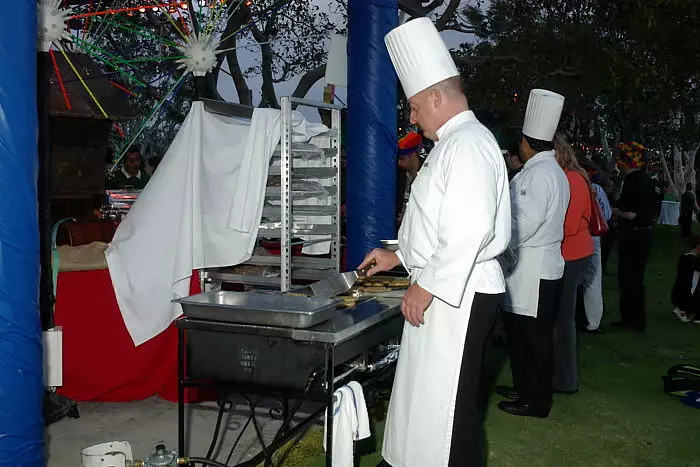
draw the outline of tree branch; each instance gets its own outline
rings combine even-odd
[[[227,64],[239,98],[239,103],[246,105],[252,106],[251,93],[238,61],[236,46],[237,40],[237,35],[234,35],[221,43],[221,48],[232,49],[225,53]],[[243,19],[240,15],[234,15],[229,20],[223,33],[225,37],[230,35],[241,27]]]
[[[469,26],[463,26],[465,25],[455,23],[444,27],[442,30],[449,30],[458,32],[463,33],[471,34],[475,33],[476,29],[476,28]]]
[[[544,75],[550,77],[555,76],[577,76],[581,73],[579,71],[573,68],[559,68],[561,69],[554,70]]]
[[[194,4],[193,0],[187,0],[188,2],[188,8],[189,16],[192,22],[194,31],[197,36],[199,36],[200,30],[200,29],[195,12],[194,8]]]
[[[279,108],[279,105],[274,87],[273,64],[273,54],[271,45],[268,42],[268,35],[262,32],[255,23],[251,23],[250,30],[254,38],[259,44],[261,48],[262,60],[261,68],[263,81],[262,86],[262,99],[260,105],[262,107]],[[271,25],[275,16],[270,16],[266,25],[266,31]]]
[[[457,11],[462,0],[450,0],[450,2],[445,10],[441,16],[436,20],[435,25],[437,30],[440,31],[444,30],[445,28],[453,18]]]
[[[304,98],[314,84],[324,77],[326,72],[326,66],[327,65],[323,64],[305,73],[301,78],[295,89],[292,94],[292,97],[299,98]]]
[[[433,11],[443,4],[444,4],[444,0],[434,0],[426,6],[423,7],[427,15]]]
[[[491,56],[493,57],[485,56],[466,56],[457,54],[455,51],[451,51],[452,58],[458,66],[463,65],[474,65],[483,63],[489,61],[511,61],[517,63],[524,63],[525,59],[520,56],[513,55]]]

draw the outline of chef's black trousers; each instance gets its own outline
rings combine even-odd
[[[499,309],[505,294],[482,294],[478,293],[474,295],[463,354],[456,397],[449,465],[451,467],[480,467],[486,465],[485,452],[485,439],[481,408],[480,385],[484,356],[489,337],[495,325]]]
[[[509,345],[510,362],[514,386],[520,397],[521,402],[535,405],[544,408],[550,408],[552,403],[553,352],[552,333],[556,320],[561,298],[563,279],[557,280],[540,280],[537,317],[524,316],[513,313],[504,313],[504,322]]]
[[[646,330],[646,320],[644,274],[651,247],[652,237],[652,229],[647,229],[620,231],[618,238],[618,266],[619,306],[622,325],[640,331]]]

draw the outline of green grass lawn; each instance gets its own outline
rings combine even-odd
[[[700,325],[680,323],[671,312],[670,293],[675,275],[676,260],[684,247],[677,228],[659,227],[655,232],[653,249],[646,277],[649,324],[645,334],[611,330],[607,324],[618,319],[614,256],[608,265],[609,275],[605,277],[605,335],[583,335],[580,340],[581,388],[579,394],[557,396],[550,418],[544,420],[514,417],[497,410],[498,395],[491,397],[486,423],[489,459],[488,465],[496,467],[549,466],[665,466],[700,466],[700,410],[688,408],[677,397],[664,394],[661,377],[671,365],[691,361],[700,362]],[[314,430],[309,433],[291,453],[284,465],[324,466],[320,430]],[[374,467],[380,460],[379,452],[384,425],[378,423],[375,427],[376,439],[367,451],[373,453],[362,456],[360,465]],[[498,384],[510,383],[510,371],[506,361],[498,376]],[[502,351],[494,347],[492,356]]]

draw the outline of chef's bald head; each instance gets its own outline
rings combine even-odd
[[[464,88],[462,79],[458,75],[444,80],[429,88],[436,90],[440,92],[449,98],[455,100],[464,99],[466,100]]]
[[[458,75],[441,81],[418,93],[409,99],[411,111],[411,123],[423,128],[424,136],[433,140],[437,140],[437,130],[454,116],[468,109],[468,102],[464,90],[462,80]]]

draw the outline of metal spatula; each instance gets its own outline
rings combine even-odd
[[[350,290],[360,276],[365,274],[367,270],[368,270],[376,264],[373,263],[363,270],[359,271],[356,270],[342,273],[334,274],[324,279],[310,285],[314,297],[323,298],[331,298]]]
[[[343,272],[345,273],[334,274],[322,280],[312,284],[310,286],[314,296],[318,298],[332,298],[351,289],[359,276],[358,271]]]

